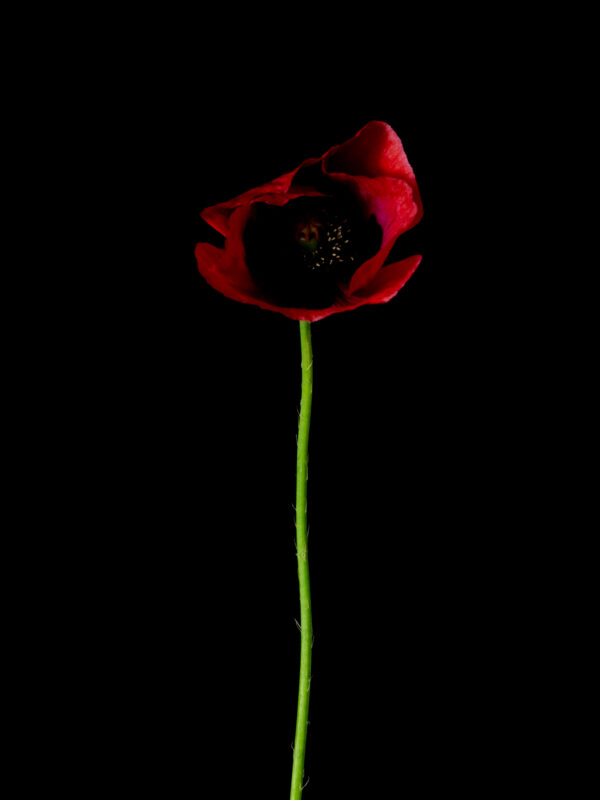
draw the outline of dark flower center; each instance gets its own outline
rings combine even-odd
[[[247,265],[254,281],[276,304],[289,307],[324,308],[331,305],[339,293],[339,284],[348,282],[359,265],[376,253],[381,246],[382,232],[374,217],[366,219],[353,199],[347,196],[337,197],[304,197],[292,200],[282,207],[259,203],[255,205],[243,235]]]

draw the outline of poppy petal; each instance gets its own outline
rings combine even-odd
[[[323,157],[324,172],[341,172],[351,175],[361,175],[369,177],[387,176],[405,179],[411,186],[416,186],[414,172],[406,156],[401,140],[392,128],[386,123],[378,121],[371,121],[344,143],[333,147]]]
[[[355,308],[363,305],[385,303],[392,299],[400,290],[415,271],[422,259],[422,255],[415,255],[401,261],[384,266],[367,286],[346,297],[347,309]]]
[[[225,249],[217,247],[208,243],[198,243],[195,250],[195,254],[199,271],[209,284],[218,291],[235,300],[242,301],[254,288],[249,274],[244,274],[237,263],[233,255]]]

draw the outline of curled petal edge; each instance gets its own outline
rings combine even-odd
[[[319,162],[320,158],[308,158],[294,170],[258,187],[253,188],[231,199],[204,209],[201,213],[201,217],[212,227],[223,235],[227,237],[229,226],[229,217],[237,208],[257,202],[264,202],[274,205],[282,205],[297,197],[309,195],[320,195],[321,193],[309,189],[296,192],[289,190],[295,176],[303,167],[310,166]]]
[[[422,255],[414,255],[400,261],[391,263],[381,268],[377,274],[366,286],[347,296],[347,301],[351,309],[364,305],[386,303],[396,295],[416,270],[422,259]]]

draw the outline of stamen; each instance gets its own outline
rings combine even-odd
[[[243,234],[247,265],[254,282],[278,304],[290,307],[325,308],[334,301],[339,292],[339,284],[349,281],[358,266],[377,252],[381,244],[382,232],[374,217],[365,220],[353,197],[336,195],[323,197],[305,197],[290,201],[283,206],[273,206],[262,203],[257,204]]]

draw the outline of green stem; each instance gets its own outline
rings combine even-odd
[[[296,502],[296,543],[300,597],[300,618],[301,644],[299,688],[295,740],[294,745],[290,800],[300,800],[303,788],[311,671],[312,641],[313,637],[309,573],[307,549],[307,489],[308,467],[308,444],[311,412],[313,375],[312,362],[311,323],[306,321],[300,321],[302,380],[301,399],[297,447]]]

